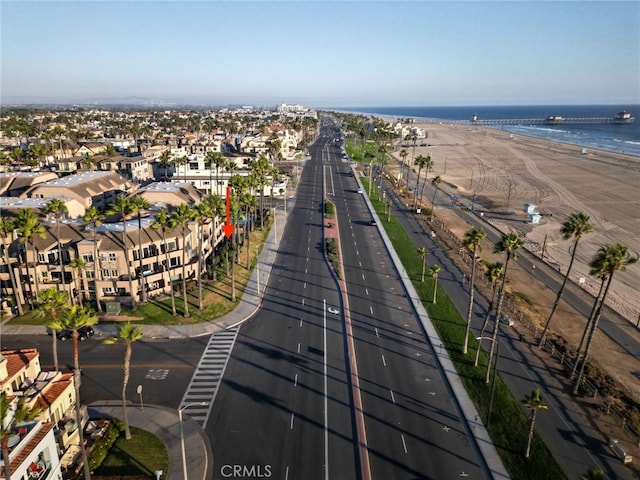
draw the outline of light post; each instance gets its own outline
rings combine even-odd
[[[496,380],[498,368],[500,341],[496,336],[495,343],[496,341],[496,358],[494,364],[494,371],[491,388],[489,405],[487,415],[486,428],[488,429],[490,423],[492,410],[495,391]],[[480,341],[483,340],[488,340],[492,342],[494,341],[493,337],[476,337],[476,340]],[[490,365],[487,367],[490,368]]]
[[[187,465],[186,460],[186,455],[184,439],[183,422],[183,411],[188,408],[194,406],[205,406],[208,404],[205,402],[193,402],[195,403],[190,403],[178,409],[179,420],[180,426],[180,432],[181,448],[182,456],[183,476],[184,480],[188,479]]]

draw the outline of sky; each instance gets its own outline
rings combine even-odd
[[[4,0],[0,1],[0,102],[4,105],[17,103],[170,102],[222,105],[270,105],[296,103],[312,107],[385,106],[608,104],[640,104],[640,1],[604,1],[348,1],[120,1],[50,1]]]

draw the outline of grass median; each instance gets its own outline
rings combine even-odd
[[[434,280],[426,276],[424,282],[421,281],[422,267],[422,259],[417,252],[422,245],[415,245],[393,215],[387,216],[384,201],[375,193],[370,199],[390,240],[431,319],[470,397],[474,403],[482,420],[486,425],[490,394],[490,384],[485,383],[487,356],[484,351],[480,351],[480,359],[477,367],[473,366],[477,343],[474,337],[470,339],[468,352],[466,356],[461,353],[464,338],[466,321],[438,284],[437,303],[433,303]],[[500,376],[497,376],[489,433],[512,479],[517,480],[527,480],[533,478],[552,478],[556,480],[563,480],[567,477],[540,437],[536,432],[532,444],[530,458],[524,458],[528,429],[528,418],[523,409],[521,400],[514,397]],[[369,186],[368,178],[361,178],[366,192]],[[531,390],[536,387],[532,383]]]

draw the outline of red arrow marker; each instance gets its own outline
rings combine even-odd
[[[222,226],[223,230],[227,239],[232,235],[234,229],[234,225],[230,221],[230,188],[228,185],[226,188],[226,224]]]

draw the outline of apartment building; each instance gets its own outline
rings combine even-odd
[[[225,238],[222,228],[223,218],[201,225],[191,221],[185,230],[178,228],[166,233],[166,247],[160,230],[152,228],[155,218],[152,210],[141,217],[141,228],[139,232],[137,218],[130,218],[125,222],[117,221],[104,223],[94,230],[79,220],[68,220],[57,226],[53,223],[45,223],[48,233],[45,238],[34,238],[34,249],[15,240],[8,247],[11,265],[4,265],[0,274],[0,283],[4,298],[15,296],[7,268],[12,268],[19,282],[18,300],[25,305],[34,295],[34,291],[53,287],[68,292],[73,299],[95,299],[97,287],[101,302],[114,301],[128,306],[133,300],[140,302],[143,287],[150,297],[170,293],[171,281],[178,282],[183,278],[183,263],[185,279],[197,279],[199,258],[205,262]],[[168,190],[164,192],[164,200],[188,197],[180,189],[188,191],[188,187],[170,186],[174,191]],[[168,208],[168,202],[154,201],[152,207],[155,211]],[[69,266],[77,258],[82,259],[85,265],[74,269]],[[163,195],[161,191],[144,191],[145,196]],[[58,249],[57,234],[59,230],[62,253]],[[94,278],[94,266],[97,261],[98,277]],[[60,267],[60,254],[63,260],[64,276]],[[98,258],[94,258],[94,245],[97,245]],[[192,191],[193,199],[200,194]]]
[[[20,198],[63,198],[74,199],[81,203],[85,210],[92,206],[103,208],[112,203],[117,195],[132,193],[136,187],[133,183],[117,173],[106,171],[85,171],[45,182],[36,185],[22,194]]]
[[[60,458],[58,453],[71,449],[79,442],[78,427],[70,419],[74,418],[75,404],[75,390],[73,386],[72,374],[57,372],[41,372],[39,354],[36,349],[27,348],[14,350],[3,350],[0,354],[0,389],[6,394],[11,406],[4,418],[2,427],[15,434],[8,438],[9,456],[0,460],[0,478],[5,478],[5,462],[9,461],[11,466],[11,480],[18,479],[50,480],[62,479]],[[17,424],[13,422],[13,409],[20,398],[26,398],[25,407],[29,409],[39,405],[43,410],[35,420]],[[55,443],[58,436],[59,443]]]

